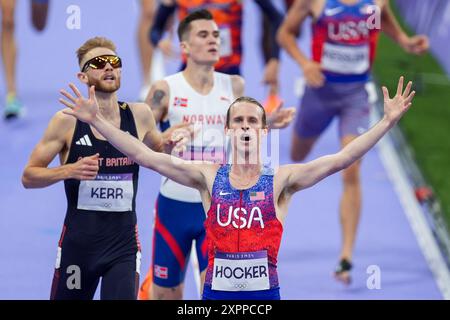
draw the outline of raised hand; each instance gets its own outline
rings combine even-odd
[[[411,106],[412,102],[411,102],[416,92],[414,91],[410,93],[412,85],[412,81],[409,81],[404,91],[403,88],[403,82],[404,78],[401,76],[397,86],[397,94],[391,99],[389,96],[389,92],[387,88],[383,86],[384,104],[384,115],[388,120],[394,124],[398,121],[409,108]]]
[[[172,40],[169,38],[159,40],[158,47],[161,51],[165,57],[174,59],[177,57],[177,53],[176,53],[174,48],[172,44]]]
[[[402,43],[402,48],[409,53],[420,55],[426,53],[429,48],[429,41],[427,36],[425,35],[414,35],[414,36],[407,38],[407,40]]]
[[[182,152],[186,150],[186,146],[188,142],[194,140],[194,129],[190,123],[183,123],[174,125],[169,128],[162,133],[162,136],[164,145],[164,149],[166,153],[170,154],[173,152],[177,153]]]
[[[268,117],[267,122],[270,129],[281,129],[287,127],[293,119],[296,111],[296,107],[282,108],[283,103],[281,102],[279,106],[272,111]]]
[[[91,86],[89,89],[89,98],[83,97],[79,90],[74,84],[70,83],[69,86],[72,90],[76,97],[64,90],[65,89],[60,90],[60,93],[67,98],[70,102],[62,98],[58,101],[70,109],[64,109],[62,113],[73,116],[82,121],[91,124],[94,120],[99,110],[99,107],[95,95],[95,87]]]

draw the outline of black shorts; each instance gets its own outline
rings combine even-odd
[[[89,300],[93,298],[100,279],[102,279],[100,296],[102,300],[111,300],[115,299],[126,300],[136,300],[139,286],[139,274],[141,253],[136,228],[127,228],[127,230],[119,230],[113,234],[101,234],[91,235],[68,229],[64,226],[59,244],[54,276],[51,291],[51,300]]]

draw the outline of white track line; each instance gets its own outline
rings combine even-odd
[[[414,191],[401,164],[398,154],[396,152],[389,134],[378,143],[378,148],[381,159],[399,198],[402,206],[417,240],[420,248],[443,296],[445,300],[450,300],[450,273],[441,252],[424,215],[421,207],[414,195]],[[379,118],[374,110],[371,115],[372,119],[377,121]]]

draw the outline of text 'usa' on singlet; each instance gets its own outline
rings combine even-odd
[[[352,5],[347,5],[338,0],[326,0],[325,6],[317,21],[313,22],[312,29],[312,56],[314,61],[321,63],[327,80],[333,82],[344,82],[367,81],[370,75],[370,69],[375,56],[378,34],[379,36],[379,18],[380,9],[375,5],[374,0],[361,0]]]
[[[232,165],[227,164],[221,166],[218,171],[213,186],[211,204],[205,223],[206,237],[208,248],[208,263],[205,286],[211,286],[211,290],[228,291],[257,291],[278,288],[277,260],[283,229],[282,225],[276,215],[273,196],[273,169],[263,166],[261,175],[257,183],[251,188],[244,190],[238,190],[232,187],[229,181],[229,173]]]

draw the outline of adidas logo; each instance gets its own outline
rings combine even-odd
[[[77,141],[76,142],[75,144],[78,145],[88,146],[92,146],[92,144],[88,135],[87,134],[85,135]]]

